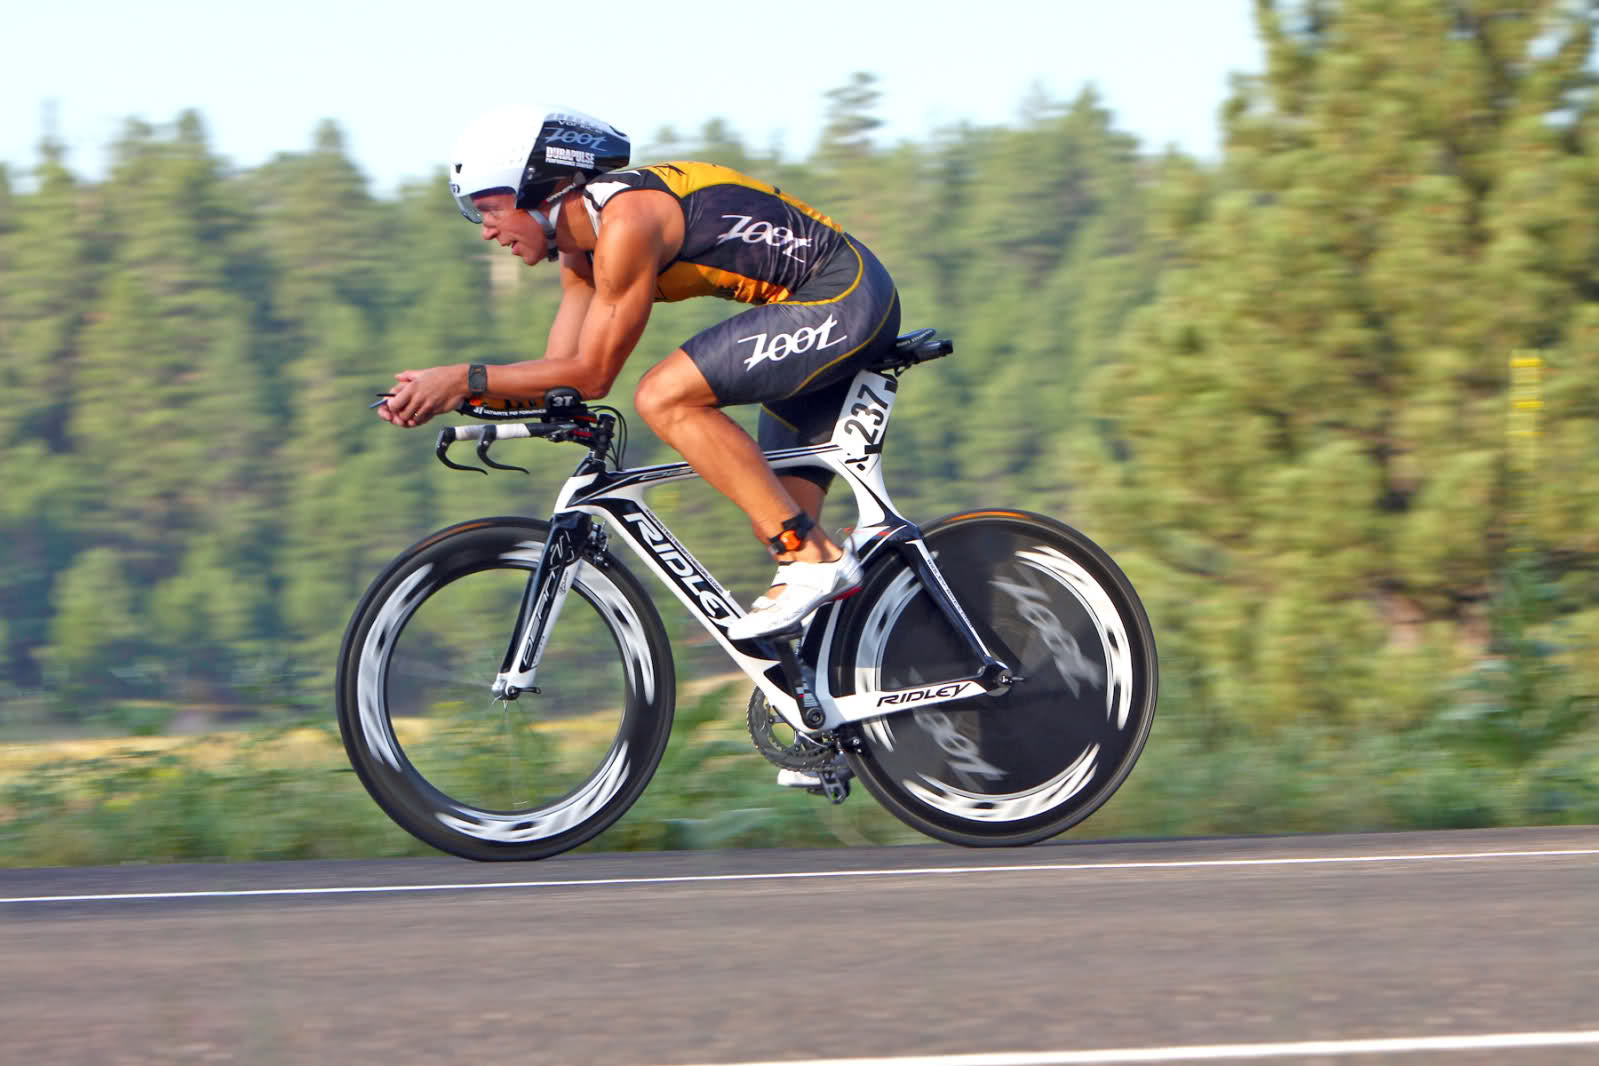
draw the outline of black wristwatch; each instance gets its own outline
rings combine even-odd
[[[487,391],[487,385],[486,366],[482,364],[469,364],[467,379],[469,391],[472,395],[484,395]]]

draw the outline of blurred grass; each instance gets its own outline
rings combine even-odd
[[[117,863],[379,857],[435,854],[388,821],[349,770],[334,724],[320,720],[230,734],[0,745],[0,866],[108,865]],[[1470,827],[1528,824],[1599,823],[1599,733],[1590,722],[1533,758],[1500,759],[1458,728],[1447,712],[1399,734],[1363,734],[1302,727],[1263,736],[1215,737],[1190,728],[1179,705],[1162,709],[1149,745],[1129,780],[1103,809],[1071,832],[1078,839]],[[631,811],[586,850],[660,850],[762,846],[817,847],[926,841],[879,809],[860,786],[843,806],[772,784],[774,770],[752,750],[743,725],[747,687],[727,684],[681,705],[669,748],[651,785]]]

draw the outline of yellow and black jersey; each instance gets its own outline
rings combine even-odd
[[[678,197],[684,216],[684,241],[677,256],[658,277],[656,300],[670,302],[708,294],[755,305],[786,301],[846,242],[842,228],[834,220],[774,187],[726,167],[700,162],[672,162],[601,174],[585,186],[582,192],[598,233],[601,210],[612,197],[633,189],[656,189]]]

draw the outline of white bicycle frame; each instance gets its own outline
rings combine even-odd
[[[543,558],[529,583],[514,641],[492,688],[498,696],[533,689],[545,644],[581,561],[581,535],[586,541],[594,519],[601,519],[679,599],[789,724],[807,734],[823,733],[847,723],[1006,689],[1016,678],[985,644],[955,599],[923,541],[919,529],[896,511],[884,486],[881,469],[882,445],[897,390],[897,380],[888,374],[863,369],[854,378],[829,443],[764,453],[777,471],[824,464],[851,487],[859,516],[849,541],[865,565],[883,551],[899,550],[972,652],[973,672],[913,688],[834,695],[828,686],[829,652],[842,613],[837,602],[823,604],[810,618],[799,649],[789,638],[731,641],[726,625],[744,613],[735,600],[644,503],[644,493],[655,486],[699,477],[685,462],[611,471],[599,461],[586,461],[562,488],[555,505]],[[542,435],[528,424],[455,427],[449,439],[499,440]],[[814,663],[814,671],[803,666],[803,681],[794,675],[800,663]]]

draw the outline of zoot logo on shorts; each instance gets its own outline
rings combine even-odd
[[[784,255],[802,263],[806,261],[794,254],[795,250],[809,246],[812,242],[812,238],[801,238],[788,226],[776,226],[768,220],[753,220],[752,216],[725,214],[721,218],[737,220],[732,228],[715,238],[717,245],[732,239],[739,239],[748,244],[762,243],[780,250]]]
[[[745,371],[751,370],[764,359],[779,362],[791,354],[801,354],[814,349],[819,350],[843,343],[848,337],[842,336],[835,339],[829,339],[831,331],[836,325],[836,318],[831,315],[822,325],[815,327],[802,327],[789,333],[771,335],[764,333],[740,339],[736,342],[755,341],[753,353],[744,360]]]

